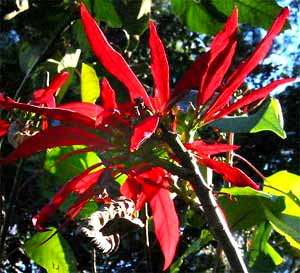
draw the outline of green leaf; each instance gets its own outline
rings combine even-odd
[[[216,0],[211,0],[211,4],[220,12],[229,17],[235,5],[238,9],[239,15],[239,23],[246,23],[251,25],[255,27],[261,27],[265,29],[269,28],[280,11],[281,7],[277,4],[275,0],[228,0],[224,1]]]
[[[268,242],[268,240],[271,234],[272,229],[271,225],[267,222],[264,222],[259,225],[253,239],[252,249],[250,255],[249,267],[253,267],[259,256],[263,254],[269,256],[277,267],[279,265],[283,262],[283,258],[280,255]]]
[[[208,6],[203,1],[185,0],[171,0],[172,8],[175,14],[180,17],[184,24],[191,30],[196,32],[209,34],[211,35],[215,34],[220,30],[222,26],[225,21],[223,16],[215,16],[216,14],[211,10],[212,6]],[[221,17],[222,21],[219,21]]]
[[[43,46],[37,43],[33,45],[27,42],[22,42],[20,46],[19,47],[19,63],[21,68],[24,73],[31,68],[40,56],[42,54]]]
[[[180,267],[184,261],[184,259],[188,257],[190,255],[197,252],[206,245],[212,240],[213,240],[213,236],[212,235],[208,230],[205,229],[201,231],[201,233],[200,238],[192,243],[186,250],[182,256],[175,261],[172,265],[170,269],[170,273],[175,273],[180,271]]]
[[[37,264],[41,266],[46,269],[48,273],[72,273],[77,272],[76,267],[76,261],[71,249],[66,240],[59,234],[55,228],[50,228],[49,231],[37,233],[30,238],[24,245],[23,248],[28,256]]]
[[[264,103],[259,109],[256,113],[250,115],[246,115],[235,117],[226,117],[215,121],[209,124],[211,126],[216,127],[225,132],[245,133],[252,132],[252,133],[266,130],[271,131],[275,133],[282,138],[286,137],[285,131],[283,129],[283,121],[281,109],[279,101],[273,98]]]
[[[122,22],[118,14],[114,4],[114,1],[110,0],[96,0],[98,1],[94,1],[94,5],[95,17],[96,19],[104,21],[111,27],[118,28],[122,27]]]
[[[282,112],[281,107],[279,100],[272,98],[274,99],[271,99],[267,109],[266,110],[263,115],[258,122],[249,132],[253,133],[261,131],[268,130],[273,132],[283,139],[287,138],[286,137],[286,134],[283,128],[284,125]]]
[[[100,94],[99,78],[98,78],[95,70],[90,66],[84,63],[82,63],[81,74],[81,94],[82,102],[86,102],[95,103],[95,102],[98,98]]]
[[[270,211],[276,215],[279,215],[281,211],[285,210],[284,198],[281,196],[276,196],[260,191],[256,191],[249,187],[240,188],[236,187],[230,188],[222,188],[221,193],[229,194],[231,198],[223,194],[219,195],[218,201],[223,210],[230,225],[232,229],[236,230],[240,230],[249,228],[253,226],[262,222],[266,221],[267,217],[264,212],[264,207],[267,207]]]
[[[95,152],[91,152],[80,154],[76,154],[58,163],[57,162],[60,158],[68,153],[73,151],[77,151],[86,147],[82,145],[72,145],[74,146],[63,147],[59,147],[51,149],[47,151],[46,157],[44,165],[44,169],[48,171],[57,177],[57,179],[60,183],[64,182],[85,170],[87,168],[91,166],[100,162],[101,161]]]
[[[279,216],[278,219],[273,217],[272,225],[274,226],[274,229],[287,239],[288,242],[294,247],[300,249],[300,202],[299,198],[300,194],[300,176],[290,173],[286,171],[280,171],[266,178],[264,182],[264,191],[270,193],[274,195],[281,196],[285,198],[285,208]],[[283,221],[285,225],[281,225]],[[287,227],[286,225],[291,226]]]

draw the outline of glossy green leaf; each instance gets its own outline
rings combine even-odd
[[[299,201],[300,193],[300,176],[290,173],[286,171],[280,171],[266,178],[264,182],[264,191],[276,195],[281,196],[285,198],[285,208],[279,216],[278,218],[272,217],[273,221],[271,221],[273,226],[275,230],[285,237],[292,246],[300,249],[300,199]],[[287,227],[286,225],[291,226]]]
[[[252,114],[235,117],[226,117],[215,121],[210,124],[210,126],[216,127],[225,132],[245,133],[252,132],[252,133],[262,131],[271,131],[275,133],[282,138],[286,137],[283,127],[283,121],[281,109],[280,105],[278,100],[272,98],[263,104],[256,113]]]
[[[239,12],[239,23],[246,23],[251,25],[255,27],[261,27],[267,29],[270,27],[273,21],[279,13],[282,8],[277,4],[275,0],[228,0],[224,1],[216,0],[211,0],[211,4],[220,12],[228,16],[232,13],[233,8],[236,6]]]
[[[286,134],[283,128],[284,124],[283,120],[283,116],[280,103],[279,100],[275,99],[271,99],[267,109],[266,110],[263,115],[258,122],[250,131],[252,133],[268,130],[273,132],[283,139],[287,138],[286,137]]]
[[[188,257],[190,255],[199,251],[212,240],[213,240],[213,236],[212,235],[208,230],[205,229],[201,231],[201,233],[200,238],[192,243],[186,250],[182,256],[175,261],[172,265],[170,269],[170,272],[173,273],[180,272],[180,267],[184,261],[184,259]]]
[[[33,66],[42,53],[43,48],[42,45],[37,43],[33,45],[27,42],[22,42],[19,47],[19,64],[21,68],[24,73]]]
[[[236,187],[230,188],[223,188],[220,193],[225,193],[229,195],[223,194],[219,195],[218,201],[223,210],[230,225],[232,229],[236,230],[240,230],[249,228],[253,226],[262,222],[266,221],[267,217],[264,212],[265,207],[269,209],[275,215],[279,215],[281,211],[285,210],[284,197],[272,195],[261,191],[256,191],[249,187],[240,188]]]
[[[175,14],[180,17],[184,24],[191,30],[196,32],[209,34],[212,35],[217,33],[225,22],[226,17],[222,16],[216,16],[214,6],[208,5],[203,1],[185,0],[171,0],[172,8]],[[222,17],[223,21],[217,21]]]
[[[82,65],[81,72],[81,94],[82,102],[86,102],[95,103],[95,102],[98,98],[100,94],[99,78],[97,76],[96,72],[92,67],[88,65],[83,63]]]
[[[59,234],[55,228],[50,228],[50,230],[45,232],[41,232],[37,233],[30,238],[23,246],[23,248],[28,256],[37,264],[41,266],[46,269],[48,273],[73,273],[77,272],[76,267],[76,261],[71,249],[66,240]],[[48,240],[46,239],[51,238]]]
[[[44,165],[44,169],[56,176],[60,183],[64,182],[85,170],[87,168],[91,166],[100,162],[101,161],[95,152],[91,152],[80,154],[75,154],[70,157],[59,162],[57,161],[63,156],[70,152],[86,148],[82,145],[72,145],[74,146],[63,147],[59,147],[51,149],[47,152],[45,161]]]
[[[104,21],[111,27],[119,28],[122,27],[122,22],[119,16],[115,6],[115,1],[109,0],[96,0],[98,1],[94,1],[94,5],[95,17],[96,19]]]

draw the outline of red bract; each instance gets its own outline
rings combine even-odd
[[[121,193],[127,197],[133,199],[136,204],[136,208],[140,209],[144,206],[145,202],[149,202],[152,212],[156,237],[158,240],[165,258],[164,270],[169,267],[174,257],[179,238],[179,223],[177,214],[172,200],[170,197],[170,193],[167,188],[169,184],[169,174],[163,169],[159,167],[147,167],[134,169],[128,176],[128,178],[122,186],[121,189]]]
[[[61,126],[56,127],[51,127],[38,133],[31,137],[26,139],[20,144],[16,150],[15,150],[1,161],[0,160],[0,165],[8,164],[17,160],[21,158],[29,157],[34,153],[50,148],[62,146],[77,145],[88,145],[93,146],[97,148],[107,149],[111,146],[108,142],[97,135],[79,127]]]
[[[274,90],[279,85],[293,81],[295,79],[286,79],[275,81],[267,86],[253,92],[241,99],[235,103],[230,105],[230,100],[233,94],[241,85],[249,74],[267,54],[272,44],[275,37],[281,30],[289,14],[288,8],[284,8],[278,16],[271,27],[266,36],[260,43],[250,57],[239,65],[222,85],[222,81],[230,66],[236,45],[237,17],[237,9],[234,10],[232,15],[228,20],[223,30],[217,34],[212,43],[210,51],[199,57],[191,66],[176,85],[173,97],[179,96],[181,93],[185,93],[192,88],[199,87],[197,102],[198,110],[202,104],[210,103],[210,106],[201,119],[201,123],[207,123],[220,118],[231,113],[236,110],[256,101],[266,98],[272,90]]]
[[[0,122],[0,137],[7,134],[10,124],[6,121],[1,119]]]
[[[33,217],[32,221],[35,228],[39,231],[45,231],[45,229],[40,225],[44,222],[51,216],[55,213],[55,212],[71,193],[74,192],[78,193],[79,196],[76,203],[68,210],[67,214],[71,220],[75,218],[84,205],[96,194],[94,189],[98,181],[100,175],[103,173],[104,169],[94,172],[90,172],[101,165],[101,163],[92,166],[84,171],[84,172],[68,181],[55,195],[48,205],[43,207],[38,214]]]
[[[155,85],[154,90],[154,97],[150,97],[140,82],[122,56],[111,47],[106,38],[94,19],[91,16],[82,2],[81,5],[81,16],[85,31],[92,49],[102,65],[112,74],[124,84],[128,89],[131,100],[134,104],[141,99],[144,104],[157,118],[148,117],[137,126],[131,139],[131,151],[138,149],[141,144],[145,139],[150,138],[155,131],[159,121],[159,117],[165,114],[170,95],[169,92],[169,68],[163,44],[158,36],[154,23],[151,20],[149,26],[150,33],[149,44],[152,62],[151,69]],[[154,119],[156,126],[148,129],[143,124],[154,124]]]
[[[61,88],[65,83],[68,79],[70,75],[68,72],[62,72],[56,76],[47,88],[43,89],[36,90],[33,95],[33,103],[38,104],[44,104],[49,107],[55,107],[56,105],[54,96],[59,92]]]
[[[231,166],[225,163],[221,162],[212,159],[207,155],[213,155],[221,153],[227,152],[238,149],[238,146],[234,145],[222,144],[217,143],[215,144],[206,144],[204,141],[197,140],[192,143],[186,143],[185,146],[187,149],[192,150],[196,155],[197,160],[198,159],[199,163],[210,168],[223,176],[225,180],[233,184],[234,186],[241,187],[249,186],[259,191],[259,186],[249,177],[243,172],[239,169]]]

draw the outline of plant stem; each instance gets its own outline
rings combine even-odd
[[[163,137],[165,141],[171,148],[176,156],[180,161],[183,167],[189,169],[192,173],[189,180],[192,184],[196,194],[200,201],[210,228],[215,237],[224,251],[226,255],[232,270],[232,272],[249,272],[243,260],[242,256],[234,239],[230,231],[221,209],[217,203],[211,188],[204,179],[201,173],[196,160],[194,156],[189,152],[185,148],[178,135],[168,131],[162,126],[161,126]]]

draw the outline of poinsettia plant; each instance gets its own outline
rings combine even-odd
[[[143,226],[137,219],[137,213],[129,212],[125,202],[122,208],[123,196],[134,202],[135,211],[143,210],[148,202],[150,207],[154,226],[154,231],[164,257],[163,271],[168,269],[172,264],[180,237],[180,223],[174,202],[174,194],[197,207],[204,215],[211,232],[224,251],[233,272],[247,272],[247,267],[231,233],[231,216],[226,216],[225,195],[233,204],[232,197],[240,198],[245,189],[252,196],[268,199],[268,195],[261,192],[263,185],[221,156],[225,154],[233,156],[239,147],[221,137],[213,141],[205,138],[202,133],[208,124],[230,115],[234,117],[252,115],[251,110],[268,98],[269,94],[280,85],[293,82],[294,78],[279,79],[255,91],[243,90],[242,85],[246,78],[268,53],[275,37],[282,29],[289,14],[288,8],[284,8],[277,17],[266,35],[251,55],[231,71],[231,66],[237,45],[238,17],[238,8],[234,9],[223,28],[213,39],[210,50],[200,56],[187,70],[172,89],[170,85],[169,66],[163,43],[157,32],[155,22],[150,19],[149,28],[149,43],[153,84],[149,92],[120,53],[112,47],[96,21],[90,14],[85,5],[81,3],[80,10],[83,27],[91,48],[101,64],[106,70],[127,88],[130,100],[126,102],[118,100],[117,94],[106,77],[102,77],[100,85],[100,102],[70,102],[63,104],[57,104],[55,98],[68,79],[69,73],[63,72],[55,77],[48,87],[33,92],[33,99],[26,104],[1,95],[0,106],[7,111],[20,110],[24,113],[33,113],[30,126],[23,123],[24,115],[17,119],[21,127],[18,131],[14,125],[17,120],[1,120],[0,127],[1,136],[7,134],[11,141],[20,135],[20,129],[35,132],[25,134],[14,143],[15,149],[1,160],[1,166],[12,163],[22,158],[26,158],[38,152],[57,147],[81,145],[79,149],[72,150],[62,155],[54,162],[54,166],[75,155],[96,152],[99,159],[97,163],[87,167],[83,172],[69,179],[45,206],[32,219],[34,227],[41,232],[48,232],[47,223],[70,196],[76,193],[76,198],[65,213],[66,220],[58,225],[58,231],[75,218],[87,203],[93,201],[100,204],[112,204],[101,214],[92,217],[86,224],[93,233],[90,237],[100,249],[104,249],[104,243],[94,238],[104,238],[103,234],[98,234],[107,221],[117,217],[126,219],[139,226]],[[204,169],[212,170],[219,175],[234,188],[218,192],[211,180],[203,173]],[[197,90],[196,101],[190,101],[187,111],[178,106],[189,93]],[[120,176],[124,177],[120,188],[114,189]],[[105,242],[114,244],[114,235]],[[43,243],[55,237],[53,233]],[[235,96],[236,92],[243,93],[240,97]],[[224,207],[217,202],[219,196]]]

